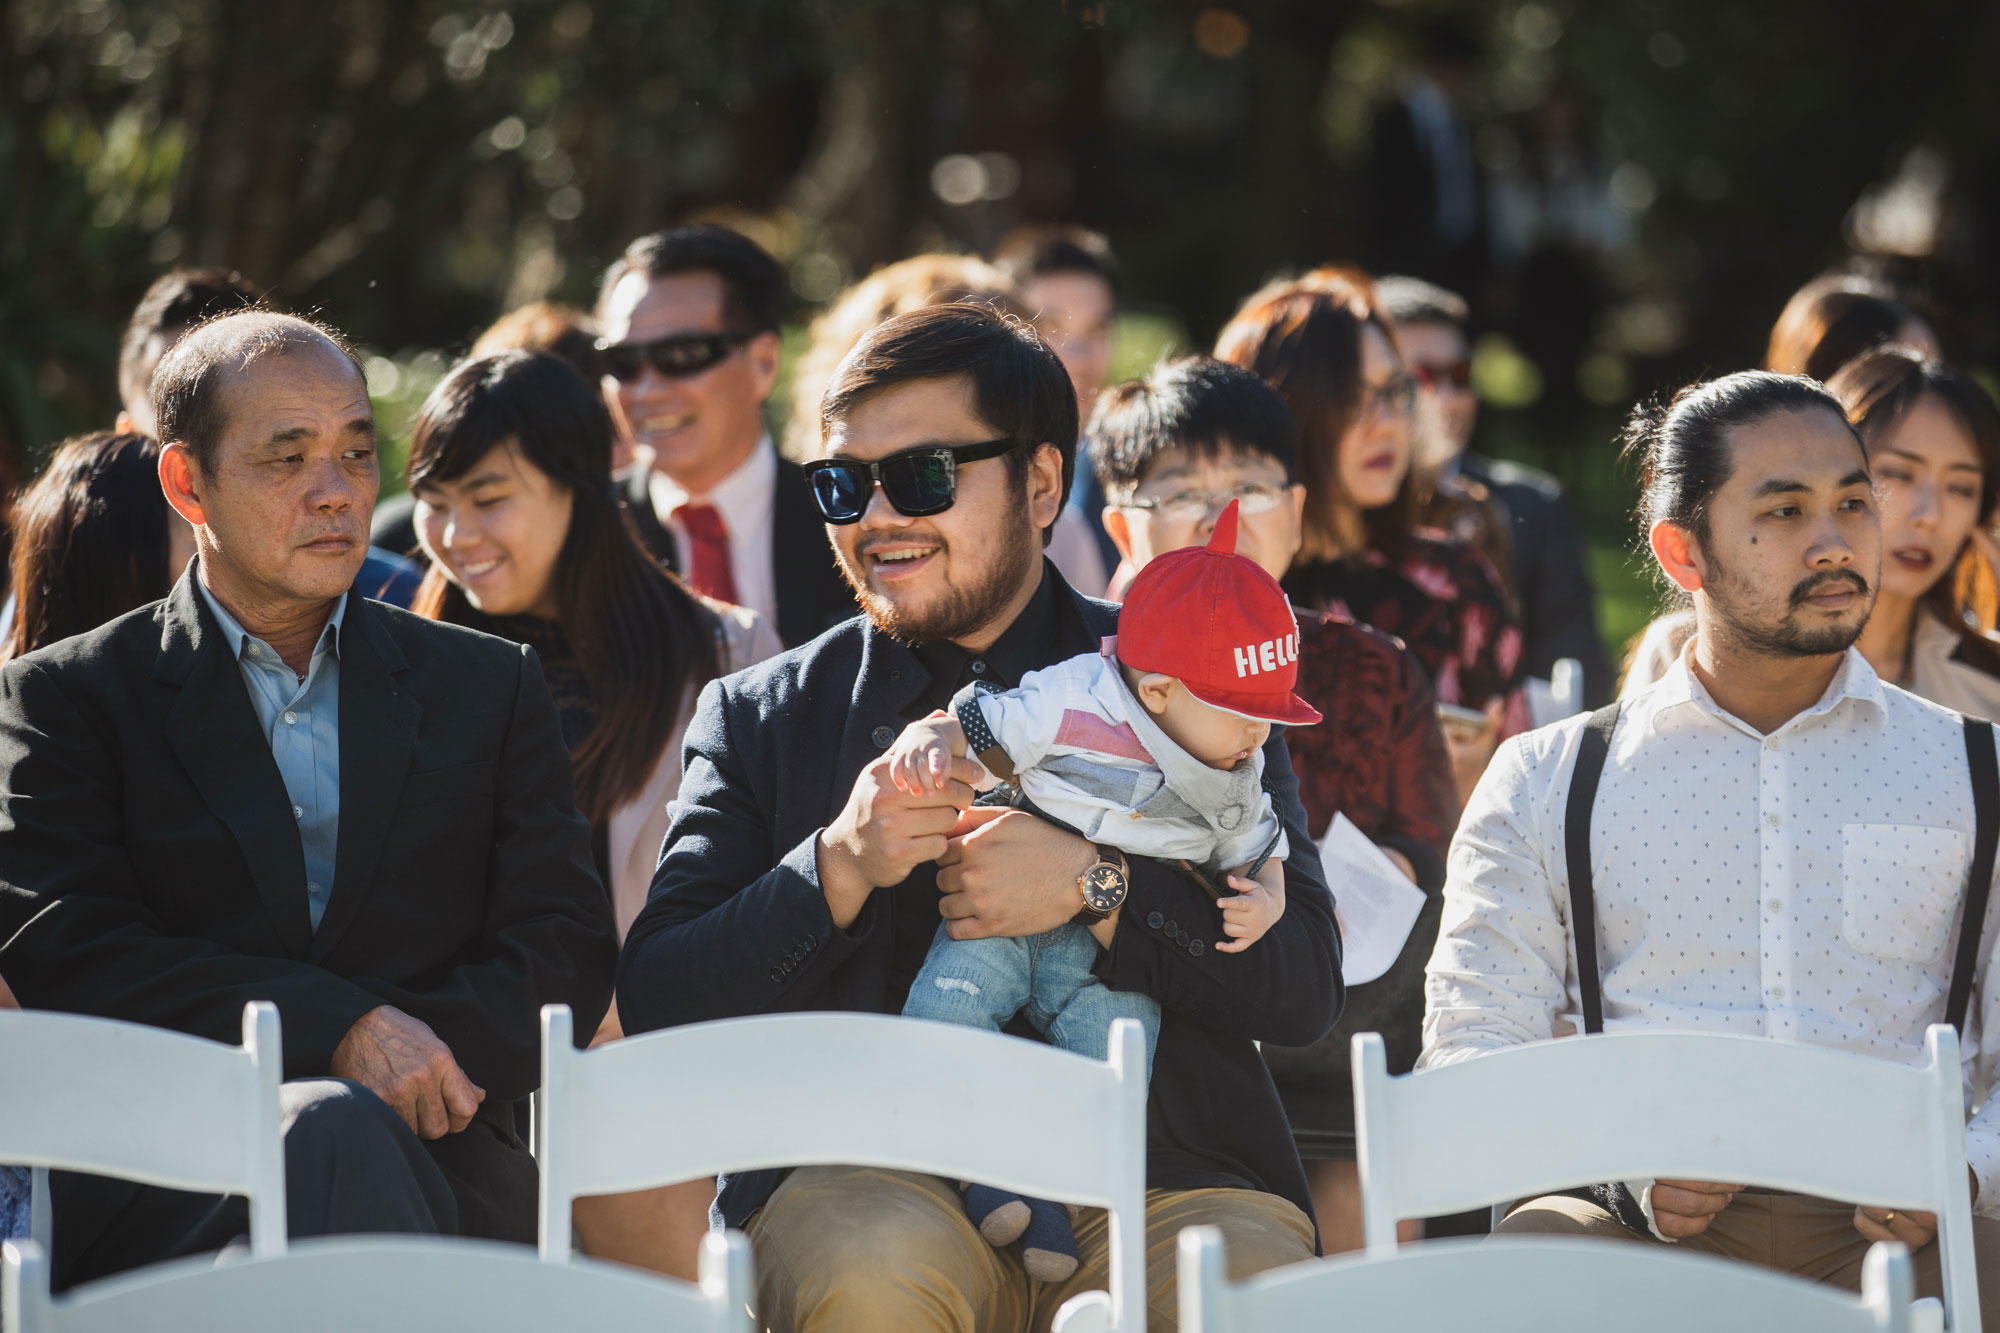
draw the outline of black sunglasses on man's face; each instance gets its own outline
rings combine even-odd
[[[637,378],[648,363],[660,375],[670,378],[685,378],[700,374],[723,360],[758,334],[747,332],[674,335],[649,342],[615,343],[600,339],[596,345],[600,363],[605,373],[623,383]]]
[[[878,482],[891,505],[904,516],[921,517],[949,510],[956,500],[956,471],[961,464],[1004,456],[1017,447],[1017,440],[1008,438],[961,445],[929,445],[903,450],[873,462],[833,457],[804,464],[815,501],[826,522],[836,525],[854,524],[863,517]]]

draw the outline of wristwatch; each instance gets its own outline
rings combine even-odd
[[[1105,921],[1125,903],[1129,890],[1129,869],[1123,853],[1114,847],[1096,844],[1098,859],[1077,878],[1083,906],[1071,922],[1087,926]]]

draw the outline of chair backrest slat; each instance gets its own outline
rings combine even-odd
[[[5,1050],[6,1078],[0,1078],[0,1161],[104,1175],[178,1189],[244,1195],[250,1198],[253,1251],[274,1254],[284,1247],[285,1201],[278,1093],[283,1074],[278,1012],[268,1001],[245,1005],[242,1046],[232,1047],[159,1028],[47,1011],[0,1010],[0,1050]]]

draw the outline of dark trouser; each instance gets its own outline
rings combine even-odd
[[[286,1082],[279,1093],[287,1178],[287,1220],[290,1237],[359,1233],[400,1233],[474,1236],[535,1243],[537,1175],[533,1159],[516,1138],[479,1119],[460,1133],[425,1143],[375,1094],[348,1080],[318,1079]],[[70,1172],[52,1172],[50,1189],[54,1224],[53,1286],[58,1290],[161,1260],[222,1249],[248,1236],[248,1203],[242,1197],[201,1194]]]

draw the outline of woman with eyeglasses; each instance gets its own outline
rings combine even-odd
[[[1218,336],[1216,356],[1258,373],[1284,397],[1300,428],[1299,473],[1305,488],[1302,546],[1284,585],[1298,603],[1334,610],[1403,640],[1431,677],[1461,799],[1467,797],[1501,739],[1529,725],[1523,685],[1522,645],[1516,612],[1493,565],[1464,541],[1418,525],[1416,488],[1411,476],[1412,424],[1419,387],[1403,365],[1365,274],[1329,267],[1269,286],[1251,297]]]

